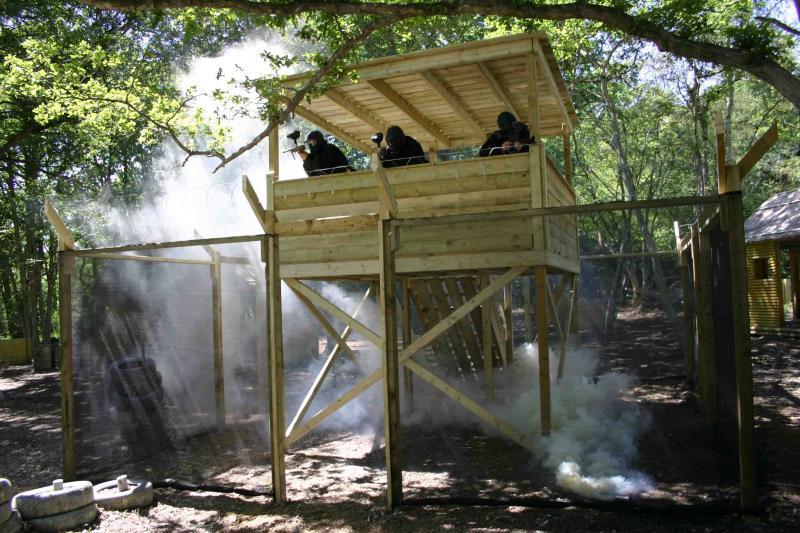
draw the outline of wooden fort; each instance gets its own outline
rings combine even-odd
[[[400,368],[404,371],[407,399],[411,396],[413,379],[423,380],[522,447],[533,450],[533,432],[550,433],[550,338],[557,337],[558,377],[562,373],[567,339],[577,328],[577,276],[580,264],[576,218],[580,213],[679,206],[706,206],[703,216],[684,239],[676,230],[679,265],[684,280],[687,373],[699,375],[698,386],[705,413],[713,413],[714,386],[710,329],[715,320],[735,335],[718,357],[734,365],[743,508],[751,508],[756,500],[752,432],[752,391],[746,302],[741,180],[778,137],[774,127],[735,165],[725,165],[724,134],[718,131],[720,194],[577,206],[572,183],[570,135],[578,120],[545,34],[531,33],[383,58],[346,68],[357,75],[296,108],[296,114],[372,157],[370,170],[288,180],[280,178],[278,128],[271,131],[265,201],[260,200],[246,177],[242,190],[263,230],[261,234],[165,243],[154,243],[77,251],[69,231],[49,204],[46,211],[60,238],[62,406],[64,434],[64,479],[75,478],[75,460],[70,283],[74,256],[209,264],[214,276],[214,357],[217,421],[225,425],[223,355],[219,274],[222,263],[234,261],[213,250],[213,244],[261,241],[267,293],[268,348],[258,350],[265,384],[269,381],[272,477],[275,501],[286,501],[285,450],[373,384],[383,383],[388,507],[394,507],[403,499],[400,449]],[[412,357],[431,345],[440,357],[452,357],[482,383],[485,400],[494,397],[493,369],[512,360],[511,281],[523,276],[526,317],[534,316],[539,352],[540,427],[519,430]],[[312,381],[297,414],[284,413],[284,360],[281,283],[292,289],[337,345]],[[358,363],[358,356],[346,341],[353,332],[380,349],[383,364],[315,414],[308,410],[337,359],[341,354]],[[441,150],[476,147],[496,128],[496,116],[506,110],[527,123],[536,141],[527,153],[491,157],[444,160]],[[367,281],[371,284],[361,303],[376,293],[382,325],[376,332],[358,319],[361,306],[351,315],[320,295],[304,280]],[[396,124],[426,147],[430,163],[384,170],[369,137]],[[128,255],[121,252],[203,245],[211,256],[207,261]],[[728,283],[722,304],[711,305],[712,278]],[[711,271],[711,228],[721,257],[728,258]],[[426,330],[413,336],[410,315],[415,311]],[[307,73],[286,78],[288,88],[308,80]],[[546,155],[545,146],[565,161],[561,170]],[[335,330],[328,315],[346,324],[344,331]],[[535,302],[530,302],[530,279],[535,280]],[[712,307],[728,315],[713,318]]]

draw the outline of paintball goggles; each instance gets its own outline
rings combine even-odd
[[[295,130],[287,135],[287,138],[292,140],[294,144],[294,147],[284,151],[284,153],[291,153],[294,159],[294,154],[301,151],[305,151],[305,145],[303,144],[298,145],[298,140],[300,137],[300,130]]]
[[[371,137],[372,142],[373,142],[379,147],[384,138],[384,136],[382,132],[378,132]]]

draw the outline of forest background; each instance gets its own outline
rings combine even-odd
[[[268,129],[292,112],[285,103],[315,95],[345,73],[344,64],[398,53],[535,30],[547,32],[581,121],[573,134],[575,183],[579,204],[716,193],[715,115],[723,114],[732,164],[774,121],[780,128],[780,140],[743,183],[745,217],[772,193],[800,188],[800,111],[791,86],[760,77],[760,64],[777,65],[799,87],[800,0],[651,0],[579,2],[433,2],[225,2],[231,9],[204,9],[218,2],[164,1],[57,2],[26,0],[0,3],[0,338],[26,337],[38,344],[58,335],[57,238],[42,213],[45,198],[55,199],[82,248],[103,244],[103,222],[107,207],[136,208],[158,197],[165,178],[152,167],[170,143],[191,157],[214,157],[223,165],[248,149],[264,150],[259,138],[228,154],[223,148],[230,134],[195,105],[204,88],[184,88],[176,81],[197,56],[214,55],[252,35],[274,32],[289,41],[314,43],[301,57],[263,55],[274,66],[318,70],[313,84],[285,91],[272,78],[248,77],[245,88],[257,93],[256,113]],[[673,219],[691,220],[691,208],[605,213],[579,219],[582,255],[674,249]],[[601,262],[586,273],[596,279],[594,298],[605,299],[610,328],[619,305],[644,306],[651,292],[674,318],[674,305],[667,296],[675,282],[673,258],[653,257]],[[246,112],[234,88],[209,95],[226,104],[232,115]],[[723,52],[718,58],[696,59],[685,43]],[[559,145],[546,146],[559,165],[563,163]]]

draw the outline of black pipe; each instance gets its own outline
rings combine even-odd
[[[168,478],[168,479],[153,481],[152,484],[154,488],[169,488],[177,490],[214,492],[225,493],[233,493],[248,497],[259,496],[264,496],[274,498],[274,491],[259,491],[227,486],[202,483],[198,484]]]

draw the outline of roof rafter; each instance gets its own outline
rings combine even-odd
[[[476,63],[484,78],[490,86],[498,101],[506,107],[506,109],[515,115],[518,119],[522,116],[520,114],[511,101],[511,99],[499,83],[485,62],[481,61]]]
[[[378,131],[383,131],[388,127],[385,123],[370,113],[365,109],[336,89],[334,88],[327,91],[324,95],[340,107],[344,109],[363,122],[373,127]]]
[[[543,50],[538,40],[533,39],[533,48],[536,56],[541,65],[540,71],[543,73],[549,87],[553,94],[562,116],[563,121],[568,127],[571,132],[573,129],[572,121],[565,107],[560,93],[555,80],[549,66]]]
[[[404,113],[414,122],[427,132],[432,137],[439,141],[445,147],[451,147],[451,141],[435,123],[426,117],[415,107],[406,100],[386,83],[384,80],[366,80],[370,85]]]
[[[456,95],[448,89],[437,75],[433,72],[429,70],[420,72],[420,74],[426,81],[442,98],[453,110],[459,116],[463,119],[467,126],[473,130],[477,135],[486,135],[487,132],[480,125],[472,116]]]
[[[369,144],[363,142],[317,114],[299,105],[294,110],[296,114],[327,131],[336,137],[360,150],[365,153],[370,154],[373,150]]]

